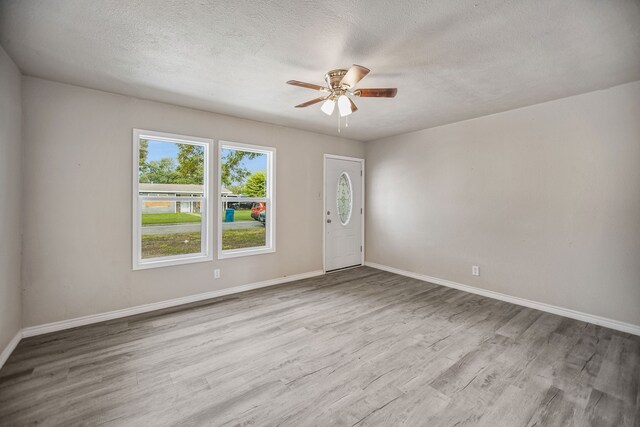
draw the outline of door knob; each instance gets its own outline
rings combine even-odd
[[[331,219],[327,219],[327,223],[331,223],[332,222]]]

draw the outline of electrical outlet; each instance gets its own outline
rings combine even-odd
[[[215,279],[219,279],[221,277],[221,273],[220,269],[214,269],[214,277]]]
[[[479,266],[472,266],[472,275],[477,276],[481,275],[480,274]]]

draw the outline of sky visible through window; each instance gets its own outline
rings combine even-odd
[[[149,140],[148,153],[147,161],[153,161],[160,160],[164,158],[171,158],[177,161],[178,153],[178,146],[176,143],[159,141]]]

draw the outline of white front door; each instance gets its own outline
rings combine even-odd
[[[363,162],[358,159],[350,160],[339,158],[325,157],[325,210],[324,214],[325,226],[325,270],[329,271],[362,264],[363,201]]]

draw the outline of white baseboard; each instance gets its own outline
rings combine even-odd
[[[234,287],[168,300],[155,303],[147,304],[109,312],[86,316],[24,328],[22,331],[22,337],[29,337],[76,327],[134,315],[204,300],[251,290],[319,276],[325,273],[321,270],[315,271],[272,279]]]
[[[2,367],[19,342],[22,337],[29,337],[76,327],[172,307],[213,298],[276,285],[318,276],[326,274],[321,270],[289,276],[208,292],[124,309],[24,328],[14,337],[0,354],[0,369]],[[366,266],[440,285],[523,306],[598,325],[640,336],[640,326],[618,321],[573,310],[470,286],[447,280],[407,271],[371,262],[365,262]]]
[[[366,266],[408,277],[432,283],[499,300],[570,318],[590,323],[620,331],[640,336],[640,325],[635,325],[574,310],[500,293],[471,286],[447,280],[407,271],[384,265],[371,262],[365,262]]]
[[[7,345],[4,349],[0,354],[0,370],[3,366],[20,341],[22,337],[22,331],[18,331],[18,332]]]

